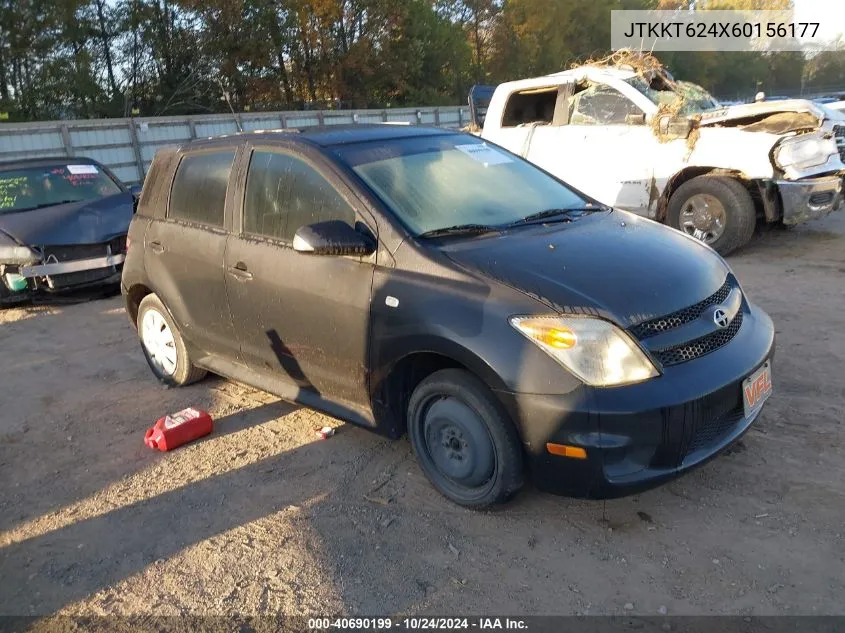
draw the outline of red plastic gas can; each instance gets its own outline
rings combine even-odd
[[[154,449],[165,451],[174,449],[181,445],[212,433],[213,423],[211,416],[207,412],[193,408],[186,409],[159,419],[154,426],[147,430],[144,440],[145,444]]]

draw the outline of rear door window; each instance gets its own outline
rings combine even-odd
[[[177,170],[170,198],[168,217],[218,227],[224,227],[224,214],[226,194],[236,149],[228,149],[220,152],[206,152],[186,155],[181,161]]]
[[[243,232],[273,238],[290,243],[298,229],[309,224],[332,220],[342,220],[354,226],[355,214],[353,209],[327,180],[307,163],[288,154],[277,152],[256,150],[252,156],[248,173],[244,205]]]

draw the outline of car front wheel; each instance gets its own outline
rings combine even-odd
[[[141,301],[138,312],[137,324],[142,350],[153,373],[159,381],[169,386],[181,386],[190,384],[201,379],[206,375],[206,371],[193,365],[181,335],[169,313],[160,300],[155,294],[149,294]]]
[[[408,406],[408,430],[413,450],[424,473],[438,491],[457,504],[473,508],[480,508],[505,502],[517,492],[522,484],[523,461],[520,441],[515,429],[486,385],[470,373],[462,370],[449,369],[436,372],[422,381],[413,392]]]

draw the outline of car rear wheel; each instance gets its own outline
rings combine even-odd
[[[669,201],[667,221],[669,225],[686,233],[710,246],[722,255],[726,255],[746,244],[752,238],[756,223],[756,212],[752,198],[742,183],[733,178],[713,176],[699,176],[684,183],[673,193]]]
[[[141,301],[138,312],[137,324],[142,350],[153,373],[159,381],[169,386],[181,386],[190,384],[203,378],[207,372],[193,365],[181,335],[169,313],[157,296],[151,293]]]
[[[480,508],[505,502],[517,492],[522,484],[523,460],[520,442],[516,431],[491,392],[480,380],[463,370],[449,369],[436,372],[422,381],[413,392],[408,406],[408,430],[413,450],[424,473],[438,491],[457,504],[474,508]]]

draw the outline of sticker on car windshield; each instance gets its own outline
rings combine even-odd
[[[81,165],[67,165],[67,169],[70,174],[77,175],[95,175],[99,173],[99,172],[96,166],[88,164]]]
[[[456,145],[455,148],[478,162],[482,163],[486,166],[509,163],[513,160],[502,152],[484,143],[479,144],[472,144]]]

